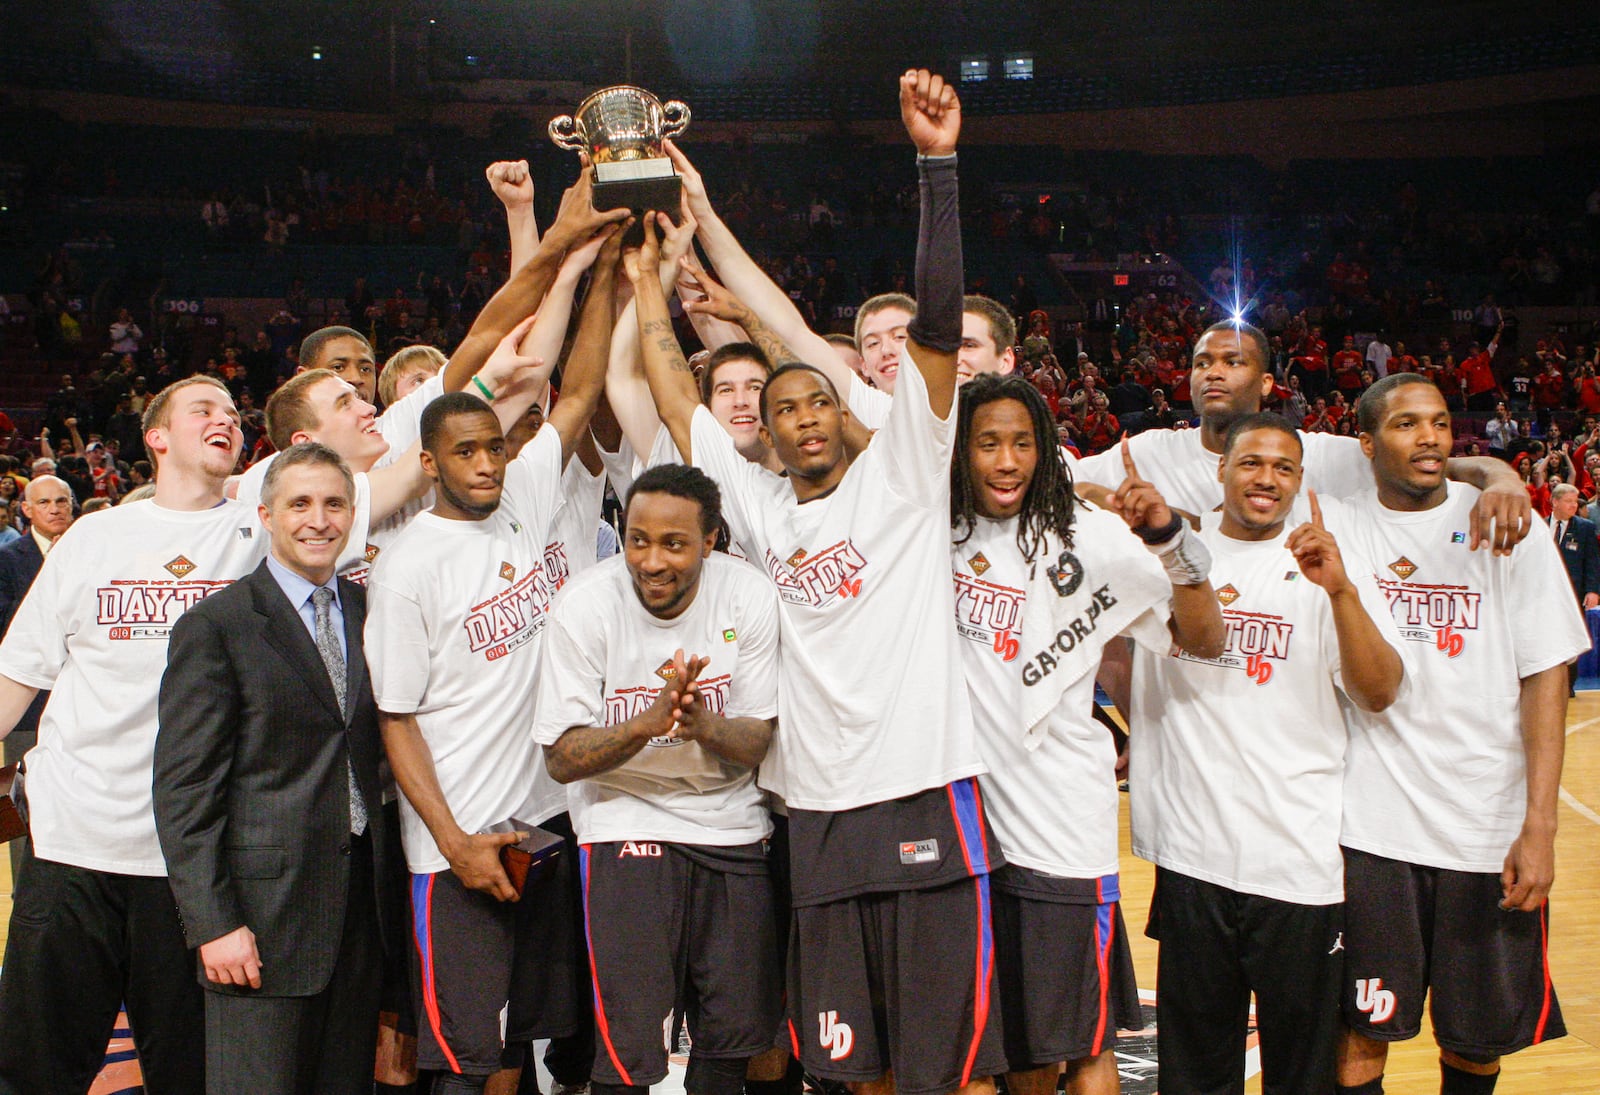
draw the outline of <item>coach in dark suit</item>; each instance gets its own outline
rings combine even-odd
[[[1577,489],[1569,484],[1559,484],[1552,490],[1552,513],[1550,525],[1576,596],[1584,608],[1600,607],[1600,542],[1597,538],[1597,526],[1592,521],[1576,516],[1579,497]]]
[[[331,449],[304,443],[275,458],[260,495],[272,553],[255,572],[185,612],[173,630],[161,691],[154,773],[154,813],[171,883],[206,993],[207,1088],[210,1093],[371,1093],[385,920],[397,895],[383,890],[386,876],[377,715],[362,649],[365,590],[333,574],[353,521],[354,487],[350,472]]]
[[[66,482],[54,476],[47,475],[32,479],[25,491],[21,509],[30,522],[30,532],[0,547],[0,638],[7,631],[18,608],[41,568],[45,555],[74,520],[73,495]],[[3,758],[6,765],[20,761],[37,740],[39,719],[50,694],[48,690],[40,690],[4,742]],[[10,858],[13,893],[22,857],[22,844],[13,844]]]

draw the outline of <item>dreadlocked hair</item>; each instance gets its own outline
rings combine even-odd
[[[1010,399],[1023,405],[1032,424],[1038,458],[1034,474],[1025,494],[1018,522],[1017,544],[1026,561],[1032,564],[1048,533],[1054,533],[1067,548],[1072,544],[1075,498],[1072,478],[1061,452],[1053,420],[1047,404],[1030,382],[1016,375],[981,374],[962,387],[960,392],[957,429],[951,475],[951,523],[956,545],[967,542],[977,525],[976,487],[972,479],[969,454],[974,416],[979,406]]]

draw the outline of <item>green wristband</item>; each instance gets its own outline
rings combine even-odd
[[[477,375],[472,377],[472,382],[482,394],[485,399],[491,403],[495,401],[495,395],[482,381]]]

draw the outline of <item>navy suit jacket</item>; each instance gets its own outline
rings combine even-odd
[[[1580,602],[1588,593],[1600,593],[1600,541],[1597,537],[1597,527],[1594,522],[1576,516],[1569,521],[1557,546],[1575,593]],[[1555,528],[1556,520],[1551,518],[1551,529]]]
[[[44,558],[32,534],[24,533],[21,537],[0,548],[0,638],[5,633],[43,564]],[[41,690],[14,728],[14,732],[37,731],[40,717],[50,693]]]

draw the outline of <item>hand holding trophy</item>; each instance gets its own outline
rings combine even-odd
[[[682,133],[690,121],[691,111],[680,101],[661,102],[654,94],[637,87],[622,85],[596,91],[581,102],[574,115],[562,115],[552,120],[547,130],[556,146],[585,154],[594,168],[593,202],[596,209],[628,208],[638,216],[651,209],[675,215],[680,206],[681,182],[663,147],[664,140]],[[642,237],[642,228],[637,222],[629,231],[625,246],[636,246]]]

